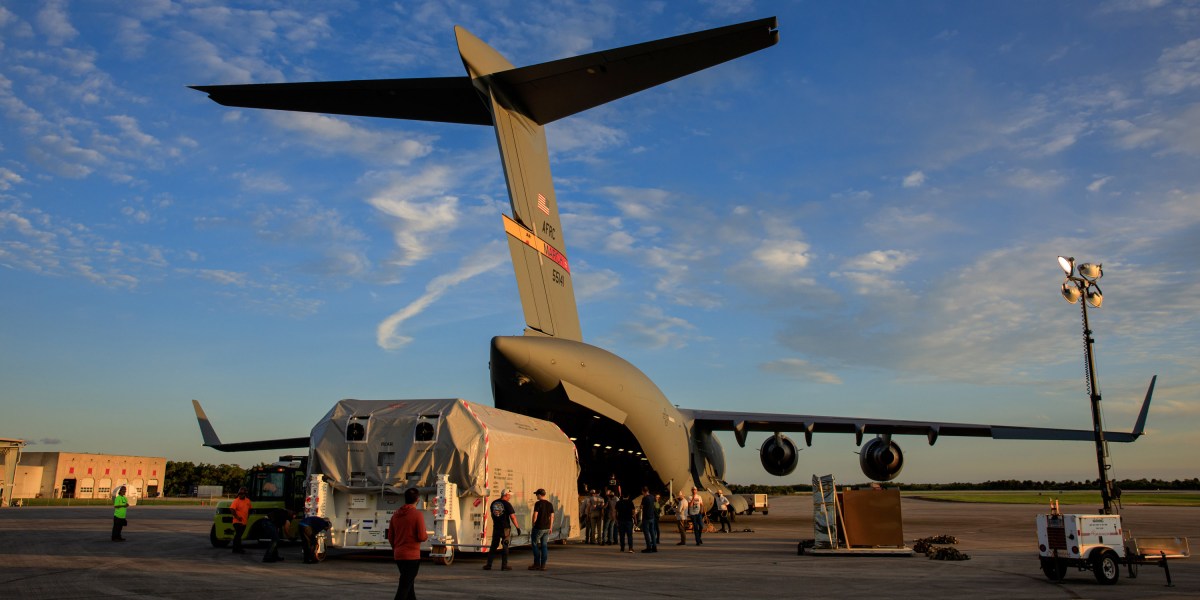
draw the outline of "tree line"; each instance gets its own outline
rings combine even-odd
[[[885,487],[899,487],[907,491],[956,491],[979,490],[1012,490],[1016,491],[1039,490],[1061,491],[1066,490],[1099,490],[1098,480],[1068,481],[1064,482],[1044,480],[1024,480],[1008,479],[971,483],[962,482],[944,483],[885,483]],[[1119,489],[1128,491],[1165,490],[1200,490],[1200,478],[1167,480],[1150,478],[1116,480],[1113,484]],[[771,495],[781,495],[812,492],[812,486],[807,484],[783,485],[767,485],[755,484],[749,485],[729,484],[730,490],[737,494],[765,493]],[[851,484],[851,487],[863,487],[868,483]]]
[[[165,487],[164,491],[167,496],[190,496],[194,487],[202,485],[218,485],[223,487],[225,493],[233,493],[244,484],[247,470],[238,465],[226,464],[214,465],[210,464],[175,461],[167,461],[165,469]]]

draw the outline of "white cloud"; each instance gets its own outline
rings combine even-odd
[[[912,254],[897,250],[876,250],[853,258],[847,261],[844,266],[848,269],[872,272],[884,272],[889,273],[894,272],[912,262],[916,257]]]
[[[1164,50],[1158,61],[1158,68],[1147,76],[1147,88],[1150,93],[1160,95],[1168,95],[1177,94],[1191,88],[1200,86],[1200,37],[1175,47]]]
[[[43,4],[36,16],[36,21],[38,28],[46,37],[49,44],[55,46],[60,46],[76,37],[79,33],[71,24],[66,11],[66,2],[62,0],[44,0]]]
[[[761,364],[759,368],[764,372],[781,374],[792,378],[826,384],[842,384],[841,378],[835,374],[821,369],[805,360],[796,358],[784,358]]]
[[[432,305],[454,287],[470,279],[499,267],[509,260],[508,253],[500,242],[491,242],[470,256],[466,257],[455,271],[435,278],[426,285],[425,293],[403,308],[384,319],[377,327],[376,336],[377,345],[386,350],[396,350],[404,347],[413,341],[413,337],[399,333],[400,326],[410,319],[420,314]]]
[[[1088,185],[1086,189],[1090,192],[1095,193],[1099,192],[1107,183],[1113,179],[1113,176],[1105,176],[1097,179],[1093,181]]]
[[[684,347],[690,342],[704,338],[695,334],[697,327],[685,319],[668,315],[658,306],[643,306],[638,309],[638,319],[625,322],[619,335],[630,343],[644,348],[657,349],[669,348],[676,349]]]
[[[365,161],[395,165],[407,165],[415,159],[429,154],[432,150],[429,139],[422,139],[415,136],[406,137],[393,131],[362,127],[345,119],[321,114],[285,111],[267,111],[262,114],[270,121],[287,130],[302,134],[302,141],[314,148],[330,154],[351,154]]]
[[[591,160],[596,155],[604,151],[624,146],[627,142],[627,135],[621,130],[602,124],[593,117],[580,115],[567,118],[550,124],[545,130],[550,153],[558,160]]]
[[[1036,171],[1026,168],[1019,168],[1009,173],[1005,178],[1009,185],[1022,189],[1038,191],[1047,191],[1057,188],[1066,182],[1067,178],[1055,170],[1041,171]]]
[[[454,171],[444,166],[434,166],[413,174],[392,174],[393,180],[366,201],[388,217],[394,240],[401,253],[394,263],[400,266],[409,266],[421,261],[431,255],[435,246],[434,238],[444,239],[447,233],[457,227],[460,217],[458,206],[459,201],[456,196],[445,195],[453,180]]]
[[[927,176],[920,170],[916,170],[904,177],[902,185],[905,188],[918,188],[924,185]]]
[[[785,274],[803,270],[808,266],[812,258],[809,244],[796,240],[769,240],[762,243],[753,253],[753,257],[761,267],[778,274]]]
[[[0,191],[5,191],[11,189],[14,184],[19,184],[24,182],[24,180],[20,175],[5,167],[0,167]]]
[[[647,220],[661,216],[662,211],[667,208],[671,193],[665,190],[650,188],[637,188],[614,186],[607,186],[600,189],[599,191],[615,199],[616,206],[625,216],[632,219]]]

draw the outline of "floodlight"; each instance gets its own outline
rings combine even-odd
[[[1078,268],[1079,274],[1083,277],[1090,280],[1097,280],[1102,277],[1102,265],[1100,264],[1082,263]]]
[[[1068,281],[1063,281],[1061,292],[1065,300],[1074,305],[1081,297],[1081,293],[1077,286]]]
[[[1093,286],[1088,288],[1086,297],[1087,303],[1096,308],[1100,308],[1102,303],[1103,297],[1101,292],[1098,287]]]
[[[1060,266],[1066,275],[1069,276],[1072,274],[1074,267],[1074,257],[1067,257],[1059,256],[1058,259]]]

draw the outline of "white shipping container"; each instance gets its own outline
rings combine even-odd
[[[578,460],[574,443],[553,423],[459,399],[389,401],[342,400],[312,429],[309,489],[306,512],[329,520],[332,526],[322,543],[329,548],[390,548],[385,534],[392,512],[403,505],[403,490],[415,486],[422,494],[417,506],[424,512],[430,539],[423,546],[438,563],[449,564],[457,551],[487,552],[492,528],[486,507],[508,487],[522,534],[513,538],[513,546],[528,544],[535,489],[544,488],[556,511],[550,541],[572,539],[578,503]]]

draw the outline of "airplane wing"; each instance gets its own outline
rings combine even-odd
[[[729,411],[692,410],[680,409],[685,416],[694,420],[693,428],[711,431],[733,431],[739,445],[744,447],[747,432],[752,431],[804,433],[806,445],[810,445],[813,433],[851,433],[856,435],[856,444],[861,445],[863,435],[925,435],[932,446],[940,436],[988,437],[993,439],[1090,441],[1094,440],[1094,430],[1087,430],[959,423],[785,414],[745,413]],[[1105,431],[1105,440],[1112,442],[1132,442],[1143,434],[1152,395],[1157,376],[1153,376],[1134,428],[1129,432]]]
[[[296,111],[481,125],[492,125],[492,117],[468,76],[453,77],[338,81],[320,82],[195,86],[189,87],[208,94],[211,99],[225,106]]]
[[[538,124],[542,125],[774,45],[779,41],[777,18],[770,17],[762,19],[549,62],[492,73],[491,79],[522,112]]]
[[[279,449],[308,448],[310,443],[310,437],[280,439],[233,443],[222,443],[216,433],[214,428],[197,400],[192,401],[205,446],[213,448],[219,451],[228,452],[253,451]]]

